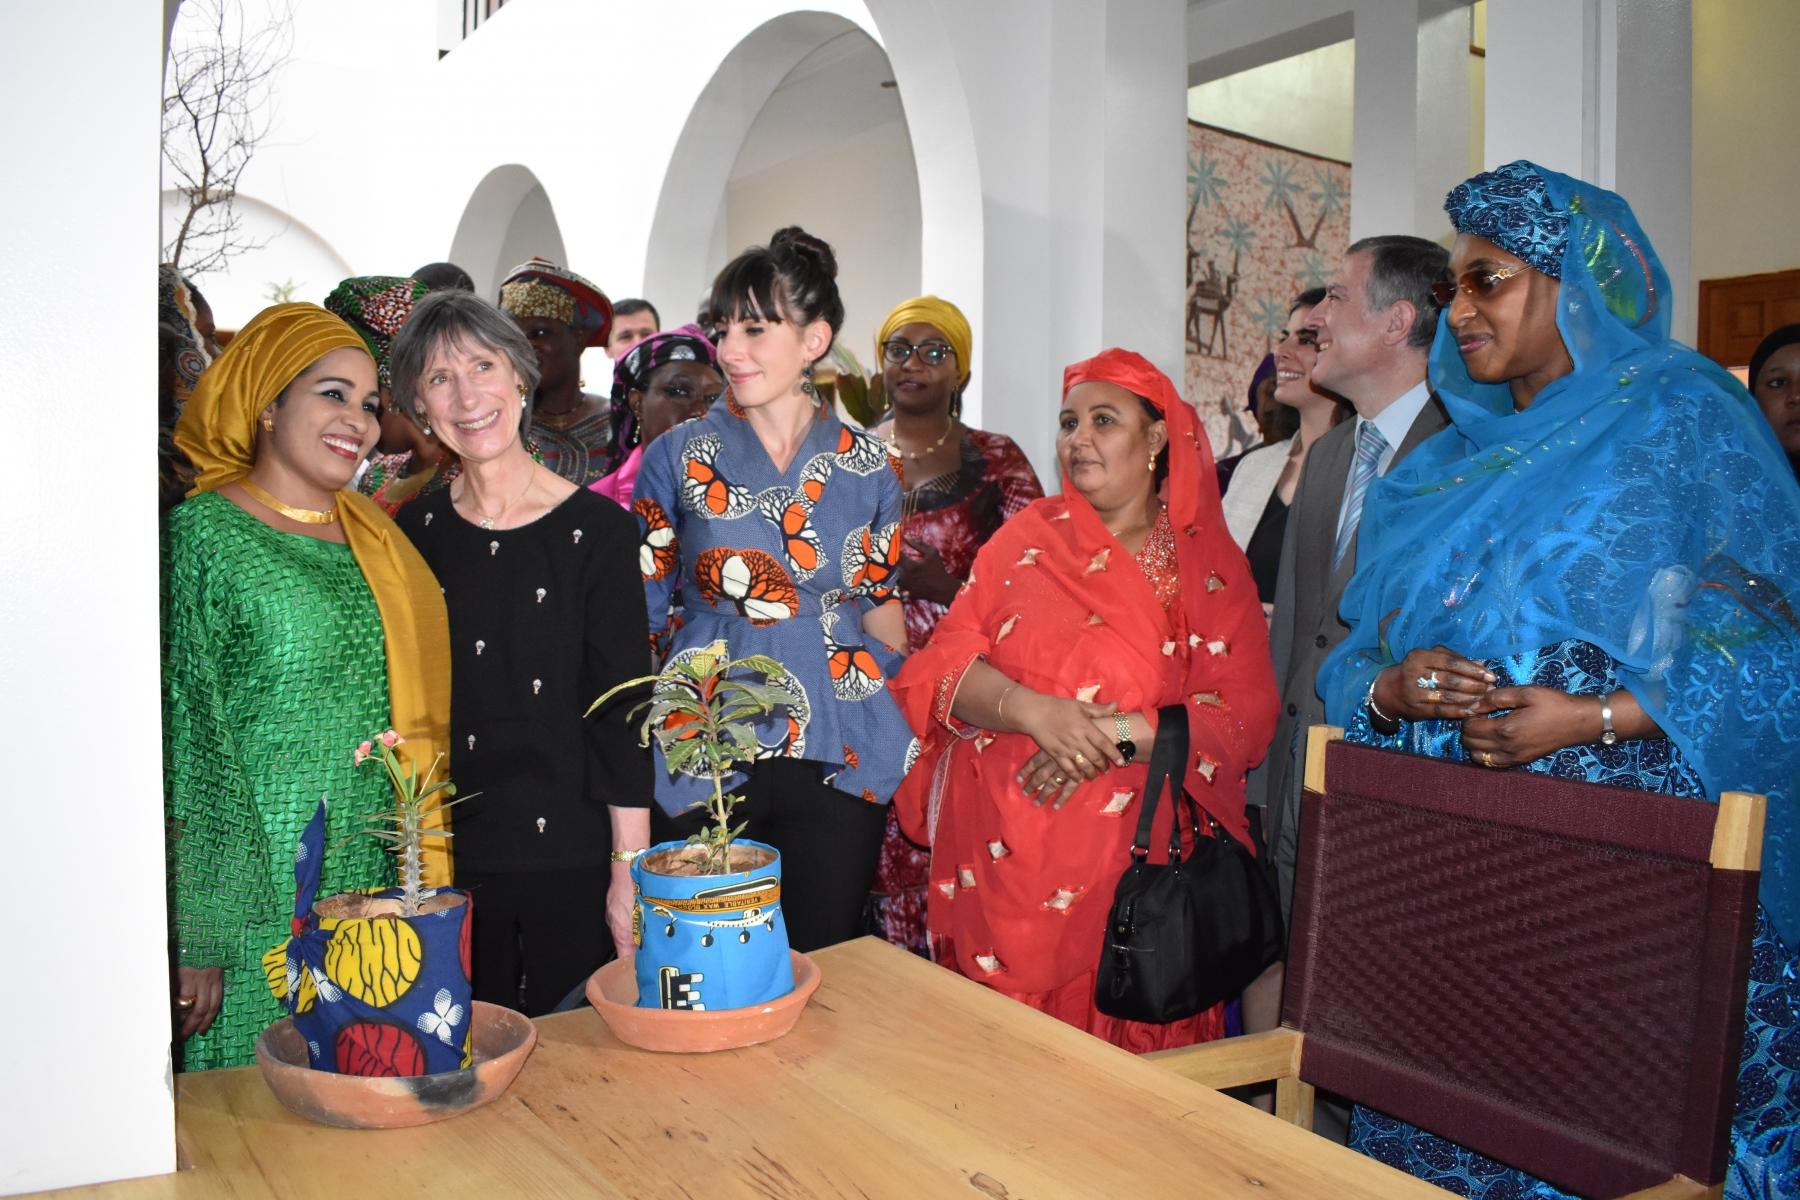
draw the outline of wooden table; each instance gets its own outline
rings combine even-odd
[[[352,1132],[308,1123],[280,1107],[253,1067],[180,1076],[176,1092],[181,1173],[60,1193],[104,1197],[317,1197],[338,1200],[416,1196],[799,1197],[1181,1198],[1312,1197],[1441,1200],[1445,1193],[1131,1055],[884,943],[866,938],[817,953],[824,980],[794,1032],[764,1046],[707,1055],[659,1055],[623,1048],[592,1009],[542,1019],[535,1055],[503,1099],[462,1117],[410,1130]]]

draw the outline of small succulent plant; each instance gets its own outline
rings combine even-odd
[[[438,754],[421,780],[413,763],[402,764],[398,749],[406,740],[390,728],[363,741],[353,753],[356,766],[378,759],[385,767],[397,801],[389,812],[368,818],[375,827],[362,831],[388,844],[399,860],[402,916],[417,916],[426,894],[422,888],[422,840],[426,838],[451,838],[452,834],[448,828],[428,829],[422,824],[429,813],[446,809],[455,803],[456,787],[448,778],[433,779],[444,755]]]

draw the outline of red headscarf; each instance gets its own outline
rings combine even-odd
[[[1164,493],[1171,525],[1175,531],[1183,581],[1204,578],[1206,567],[1220,563],[1249,571],[1242,555],[1227,555],[1219,543],[1235,546],[1225,526],[1212,451],[1194,409],[1179,394],[1169,377],[1136,352],[1113,347],[1064,369],[1063,397],[1081,382],[1110,382],[1146,400],[1166,422],[1168,442],[1168,477]],[[1064,477],[1063,494],[1081,524],[1091,523],[1103,531],[1096,513]],[[1184,608],[1191,616],[1196,614],[1194,590],[1184,587]],[[1203,628],[1203,622],[1193,622],[1190,628]]]

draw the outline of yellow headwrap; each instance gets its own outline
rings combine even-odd
[[[912,323],[929,324],[938,330],[954,351],[959,372],[958,388],[966,386],[971,374],[972,332],[968,320],[957,306],[936,296],[926,295],[905,301],[890,312],[876,335],[876,361],[884,362],[882,346],[902,327]]]
[[[447,616],[438,582],[415,548],[376,504],[352,490],[337,492],[338,509],[349,546],[375,598],[383,626],[392,726],[403,735],[421,774],[441,751],[448,762],[450,677]],[[290,303],[267,307],[238,332],[225,352],[203,373],[176,426],[174,441],[194,465],[198,476],[190,495],[215,490],[248,474],[254,460],[257,422],[263,410],[300,374],[329,351],[345,347],[368,351],[364,341],[346,322],[315,304]],[[424,843],[426,884],[446,887],[452,878],[448,839],[428,838]],[[316,747],[318,753],[349,752],[341,747]],[[442,812],[428,827],[447,828]]]

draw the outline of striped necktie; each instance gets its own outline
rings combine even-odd
[[[1340,565],[1356,533],[1366,492],[1377,471],[1377,465],[1388,443],[1373,422],[1364,420],[1356,434],[1356,451],[1349,486],[1343,502],[1335,544],[1333,563],[1334,570]]]

